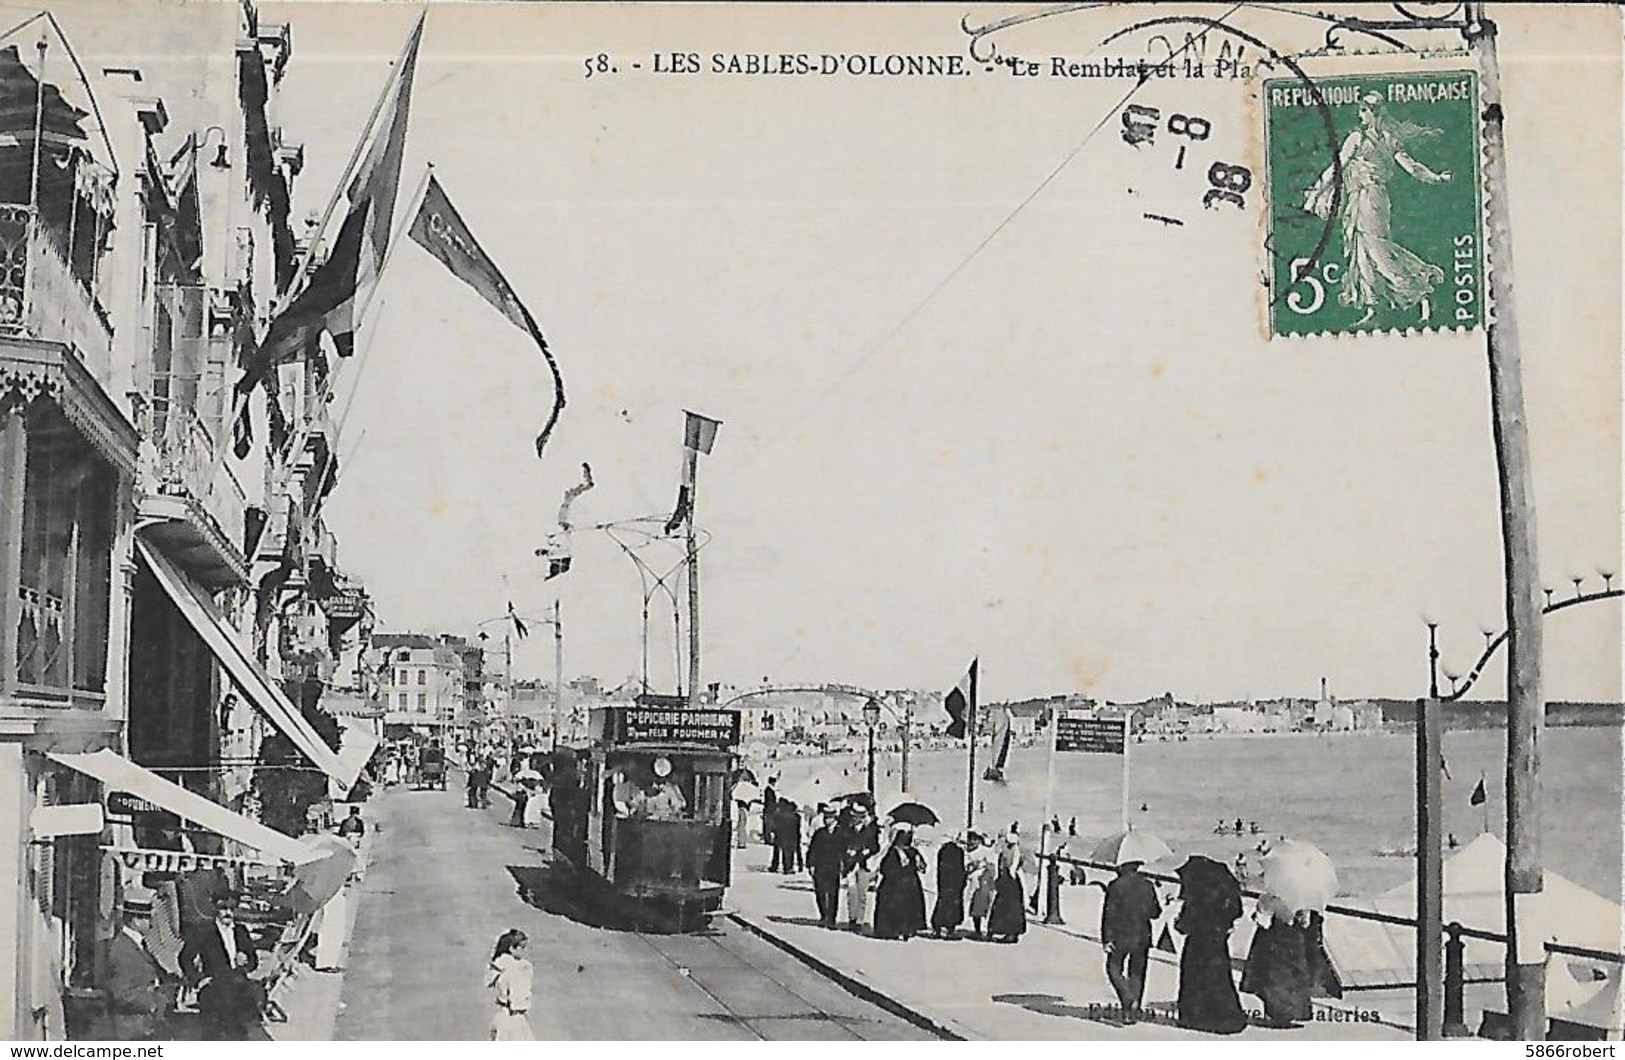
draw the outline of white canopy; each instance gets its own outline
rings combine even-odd
[[[274,682],[218,611],[211,597],[176,567],[160,551],[138,536],[135,541],[140,554],[174,604],[210,649],[246,697],[320,769],[347,790],[354,784],[362,765],[344,762],[311,727],[299,710]]]
[[[230,810],[158,775],[112,751],[106,749],[90,753],[48,753],[48,757],[100,782],[109,790],[127,792],[175,814],[184,820],[252,848],[269,857],[293,864],[301,864],[319,857],[321,853],[301,841]]]

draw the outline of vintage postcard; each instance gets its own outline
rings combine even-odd
[[[0,1039],[23,1041],[763,1040],[1398,1041],[1456,1037],[1617,1040],[1625,1028],[1621,655],[1622,21],[1616,6],[1451,3],[631,4],[209,0],[50,0],[7,12],[0,34],[0,852]]]

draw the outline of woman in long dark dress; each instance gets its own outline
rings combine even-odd
[[[1020,875],[1021,851],[1016,836],[1011,833],[998,857],[994,897],[988,920],[988,938],[998,942],[1016,942],[1026,929],[1026,905],[1023,882]]]
[[[877,938],[905,940],[924,931],[926,927],[925,901],[921,878],[925,860],[912,843],[912,827],[903,824],[897,826],[892,841],[879,865],[879,882],[876,893],[874,915],[874,933]]]
[[[1181,911],[1173,927],[1186,936],[1180,959],[1180,973],[1177,998],[1177,1022],[1183,1027],[1225,1034],[1239,1033],[1248,1024],[1232,976],[1228,941],[1234,923],[1242,914],[1239,883],[1224,865],[1200,855],[1193,855],[1176,871],[1181,881]]]
[[[1272,895],[1267,894],[1259,899],[1259,915],[1266,920],[1256,932],[1244,966],[1240,989],[1258,996],[1263,1003],[1266,1021],[1274,1027],[1294,1027],[1311,1018],[1313,1013],[1311,995],[1316,973],[1310,962],[1311,941],[1310,916],[1307,912],[1295,913]]]
[[[964,904],[966,881],[966,862],[964,849],[951,838],[941,846],[938,853],[936,878],[937,896],[931,919],[932,932],[939,937],[957,938],[958,930],[964,918]]]

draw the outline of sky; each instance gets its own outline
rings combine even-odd
[[[698,479],[704,680],[948,689],[977,655],[984,700],[1073,692],[1124,701],[1167,692],[1193,700],[1318,694],[1413,697],[1427,691],[1426,618],[1437,620],[1445,666],[1465,671],[1503,611],[1498,505],[1483,333],[1268,340],[1263,316],[1262,196],[1256,188],[1242,209],[1200,210],[1201,170],[1212,159],[1263,165],[1257,81],[1119,81],[985,72],[950,79],[653,74],[660,53],[966,54],[958,7],[438,5],[428,8],[402,183],[402,212],[427,164],[540,324],[562,367],[569,403],[542,460],[531,445],[550,403],[549,375],[530,340],[412,243],[401,243],[385,271],[357,357],[340,375],[345,464],[328,510],[343,567],[366,582],[384,628],[500,634],[508,601],[536,616],[562,598],[566,675],[595,674],[612,684],[641,671],[638,569],[598,525],[669,513],[676,497],[685,407],[724,421]],[[1500,7],[1512,218],[1542,577],[1564,594],[1620,555],[1620,64],[1617,14],[1603,9],[1532,12]],[[295,45],[276,116],[307,157],[295,194],[300,216],[324,206],[419,8],[404,4],[263,4],[261,18],[291,21]],[[1546,623],[1547,698],[1620,698],[1618,601],[1568,611]],[[1121,9],[1044,19],[998,37],[1005,55],[1143,55],[1146,34],[1103,50],[1101,39],[1131,20]],[[1208,117],[1213,130],[1190,172],[1118,136],[1124,101]],[[598,485],[575,504],[574,570],[544,585],[540,548],[585,460]],[[1319,29],[1248,10],[1230,21],[1284,49],[1319,46]],[[671,604],[655,590],[648,675],[656,690],[672,689]],[[519,674],[552,675],[549,631],[537,624],[514,651]],[[680,556],[668,542],[644,553],[662,571]],[[1145,212],[1183,213],[1183,226],[1146,220]],[[617,72],[584,74],[599,53]],[[1499,668],[1476,691],[1500,694]]]

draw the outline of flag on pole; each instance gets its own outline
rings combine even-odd
[[[454,276],[470,286],[512,323],[531,337],[538,347],[551,372],[554,385],[554,401],[552,410],[535,442],[538,458],[542,455],[545,444],[557,422],[566,401],[561,373],[542,333],[497,266],[483,250],[435,177],[430,175],[420,207],[409,231],[410,237],[444,265]]]
[[[716,434],[721,421],[685,410],[685,426],[683,476],[680,484],[678,498],[672,515],[665,526],[665,533],[673,534],[690,518],[692,506],[692,495],[698,454],[709,454],[712,450]]]
[[[522,639],[528,636],[528,628],[517,613],[512,602],[508,601],[508,617],[513,624],[516,636]]]
[[[417,56],[425,19],[421,15],[409,36],[391,83],[387,84],[376,120],[362,135],[374,135],[369,149],[362,157],[347,185],[348,210],[327,259],[313,272],[301,291],[278,313],[245,367],[235,391],[248,396],[277,366],[294,361],[319,348],[321,333],[330,333],[340,357],[352,354],[358,318],[357,305],[375,286],[387,249],[399,182]],[[248,453],[247,407],[244,403],[239,416],[237,450],[240,459]]]
[[[709,455],[712,450],[717,430],[720,425],[720,421],[685,410],[685,448]]]
[[[1484,779],[1481,777],[1472,792],[1470,798],[1470,805],[1476,806],[1485,804],[1487,800],[1487,792]]]
[[[965,737],[974,718],[976,706],[978,659],[973,659],[968,670],[955,687],[947,693],[943,702],[951,720],[946,733],[955,739]]]

